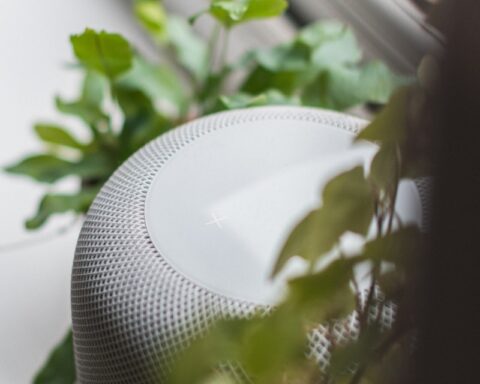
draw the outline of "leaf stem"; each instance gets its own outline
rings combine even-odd
[[[401,154],[399,146],[397,144],[396,148],[395,165],[394,186],[393,193],[391,198],[390,205],[389,219],[387,229],[387,234],[391,233],[393,226],[393,220],[395,216],[395,210],[399,184],[400,180],[401,168]]]
[[[222,26],[218,23],[217,23],[212,31],[209,41],[208,48],[210,55],[210,74],[214,73],[215,59],[221,27]]]
[[[220,58],[219,67],[220,72],[223,72],[225,66],[227,61],[228,53],[230,31],[229,27],[224,29],[223,38],[223,42],[221,50]]]

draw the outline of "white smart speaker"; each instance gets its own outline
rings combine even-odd
[[[339,172],[369,161],[377,148],[371,143],[352,143],[354,136],[367,122],[343,114],[300,107],[263,107],[215,114],[193,121],[162,135],[137,152],[116,171],[102,189],[89,210],[78,241],[72,275],[72,310],[75,357],[79,383],[160,383],[167,373],[175,354],[218,318],[235,316],[243,317],[260,308],[269,308],[282,296],[287,278],[302,271],[304,266],[301,260],[292,260],[280,278],[271,281],[269,277],[275,258],[292,228],[311,209],[319,204],[322,186]],[[398,209],[404,222],[421,222],[423,188],[412,182],[401,182]],[[322,339],[313,334],[312,345],[318,361],[322,359]]]

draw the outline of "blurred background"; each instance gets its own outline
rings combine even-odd
[[[14,1],[0,0],[0,45],[3,49],[0,58],[0,96],[2,136],[0,143],[0,167],[40,148],[31,128],[36,120],[64,122],[75,129],[79,124],[77,120],[60,117],[55,110],[53,96],[58,94],[67,98],[74,97],[80,80],[79,73],[66,68],[74,61],[69,42],[69,35],[83,31],[86,27],[120,33],[126,37],[147,57],[156,57],[159,53],[133,17],[131,1],[125,0],[35,0]],[[80,225],[72,216],[55,217],[39,231],[27,232],[23,225],[47,187],[23,178],[0,173],[0,383],[21,383],[28,382],[44,360],[49,350],[64,334],[70,323],[70,274],[75,244]],[[440,38],[426,23],[424,13],[431,3],[425,0],[292,0],[289,11],[283,17],[267,21],[249,23],[234,30],[228,54],[232,60],[248,48],[269,46],[291,39],[297,29],[309,22],[325,18],[337,18],[347,23],[354,29],[367,57],[379,58],[400,74],[413,75],[423,54],[436,49]],[[197,0],[165,0],[164,5],[170,11],[187,17],[205,8],[205,3]],[[196,25],[200,34],[206,36],[210,27],[208,18],[202,18]],[[67,191],[71,189],[74,181],[67,178],[59,187]]]

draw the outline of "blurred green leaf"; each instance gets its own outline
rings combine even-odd
[[[167,119],[156,111],[150,99],[142,92],[138,90],[133,90],[125,89],[118,89],[117,96],[117,100],[123,111],[125,116],[121,131],[119,136],[120,148],[120,160],[124,160],[149,141],[155,138],[172,127],[172,123]]]
[[[69,115],[75,116],[83,120],[90,128],[94,127],[95,129],[101,126],[107,126],[109,123],[109,117],[102,110],[102,105],[106,83],[105,78],[101,75],[92,71],[87,71],[84,77],[82,85],[82,91],[79,97],[73,101],[66,101],[57,96],[55,100],[56,106],[58,111]]]
[[[231,377],[228,373],[222,372],[214,372],[212,375],[205,380],[200,383],[203,384],[237,384],[237,381]]]
[[[304,28],[300,33],[297,40],[303,43],[311,48],[311,61],[314,66],[321,69],[341,66],[347,64],[354,64],[359,62],[362,58],[362,54],[352,30],[342,23],[334,21],[320,21]]]
[[[261,66],[266,69],[273,72],[286,71],[300,71],[305,70],[309,66],[310,52],[310,48],[308,45],[295,41],[292,43],[282,44],[268,49],[255,51],[252,58]]]
[[[66,176],[76,176],[88,178],[95,178],[108,176],[114,170],[112,160],[107,154],[101,153],[93,153],[86,155],[76,162],[70,161],[51,155],[46,154],[34,155],[26,158],[14,165],[7,167],[6,171],[11,173],[28,176],[40,182],[52,183]]]
[[[307,339],[303,321],[303,318],[296,313],[291,306],[287,305],[279,308],[273,313],[268,316],[259,319],[253,320],[248,324],[245,334],[241,341],[241,347],[240,358],[241,365],[248,373],[256,383],[272,383],[280,381],[288,367],[304,360],[307,343]]]
[[[415,225],[408,225],[382,237],[373,239],[365,244],[363,254],[362,252],[363,257],[367,258],[373,261],[383,261],[392,262],[399,266],[415,260],[421,249],[423,236],[419,228]]]
[[[184,384],[203,383],[206,378],[210,377],[214,370],[223,367],[224,372],[228,372],[229,366],[237,367],[236,372],[243,371],[245,375],[257,383],[269,383],[281,378],[287,366],[304,360],[307,338],[301,317],[290,307],[282,306],[266,317],[256,316],[250,319],[242,319],[222,320],[212,326],[206,335],[193,342],[180,357],[178,365],[174,367],[172,376],[169,384]],[[189,369],[185,370],[186,365]]]
[[[282,249],[273,270],[272,275],[276,275],[291,257],[300,256],[313,262],[333,248],[338,242],[342,234],[348,231],[363,235],[367,234],[373,215],[373,203],[372,192],[363,172],[363,168],[359,166],[341,174],[332,179],[325,187],[323,191],[323,202],[321,207],[311,212],[294,228]]]
[[[288,5],[287,0],[211,0],[210,13],[226,27],[228,28],[239,23],[255,19],[268,18],[281,15]]]
[[[384,103],[388,100],[391,94],[398,86],[406,84],[410,80],[395,75],[383,64],[379,62],[371,62],[365,65],[360,65],[361,51],[351,29],[339,22],[323,21],[304,28],[292,42],[281,44],[272,48],[254,51],[245,56],[242,61],[245,65],[254,64],[253,68],[246,78],[242,87],[242,91],[252,94],[260,94],[266,89],[277,89],[288,95],[302,94],[302,103],[307,105],[338,110],[343,110],[364,102]]]
[[[251,72],[242,86],[241,91],[246,93],[255,94],[261,94],[266,89],[275,89],[291,97],[299,87],[302,82],[304,74],[296,71],[285,71],[273,72],[261,66],[258,66]]]
[[[226,110],[230,110],[269,105],[300,105],[300,100],[295,97],[289,97],[276,90],[269,90],[259,95],[252,95],[245,93],[240,93],[229,96],[221,96],[218,100],[212,112],[216,112]]]
[[[396,178],[401,177],[398,171],[397,146],[384,144],[377,152],[374,157],[370,166],[370,172],[369,177],[377,188],[384,189],[391,188],[396,181]]]
[[[199,82],[203,82],[206,78],[208,74],[208,68],[210,59],[207,43],[200,38],[198,36],[193,30],[190,24],[181,18],[173,16],[169,16],[167,28],[168,28],[168,41],[173,49],[180,64],[181,64],[191,73],[193,78]]]
[[[167,100],[173,107],[177,108],[178,112],[184,112],[186,105],[186,96],[181,83],[176,74],[165,65],[158,65],[150,63],[139,57],[134,58],[132,69],[118,79],[116,86],[139,90],[152,99],[160,102]]]
[[[73,163],[62,159],[52,155],[43,154],[39,155],[34,155],[26,158],[16,164],[7,167],[5,170],[10,173],[28,176],[40,182],[52,183],[69,174],[69,169],[72,167]]]
[[[131,66],[132,62],[132,52],[129,44],[121,35],[114,33],[110,33],[103,31],[98,32],[87,28],[82,34],[72,35],[70,39],[75,55],[80,62],[87,68],[98,71],[106,76],[107,78],[112,79],[128,70]]]
[[[57,109],[61,112],[65,114],[72,115],[78,117],[84,121],[89,125],[108,124],[109,118],[98,106],[89,103],[82,99],[75,100],[70,102],[66,101],[57,96],[55,100]]]
[[[72,332],[70,329],[65,337],[54,349],[49,356],[45,364],[37,374],[33,380],[33,384],[72,384],[76,382],[76,377],[74,361],[73,342]]]
[[[241,341],[248,325],[248,320],[244,319],[220,320],[204,335],[200,337],[179,354],[177,361],[172,370],[171,376],[167,382],[171,384],[189,384],[200,383],[212,375],[214,369],[219,367],[220,362],[238,361],[240,356],[239,350],[241,345]]]
[[[389,102],[369,125],[358,134],[356,140],[366,140],[383,143],[400,145],[404,143],[406,135],[406,120],[407,118],[406,113],[407,109],[406,108],[408,97],[408,88],[401,88],[393,94]]]
[[[288,302],[294,303],[296,310],[304,316],[317,324],[321,324],[327,321],[341,318],[351,313],[355,308],[355,303],[354,294],[349,285],[350,281],[353,276],[353,267],[366,259],[362,257],[356,257],[354,258],[340,258],[332,262],[326,267],[320,271],[290,280],[289,285],[289,293]]]
[[[371,324],[361,332],[358,338],[355,338],[340,346],[333,351],[330,363],[329,372],[333,379],[337,380],[344,376],[350,376],[355,372],[355,368],[362,366],[370,362],[375,355],[376,349],[382,338],[382,333],[378,325],[374,324]]]
[[[68,212],[70,211],[78,213],[82,213],[86,212],[98,192],[98,188],[83,190],[75,194],[48,194],[43,197],[40,202],[36,214],[26,221],[25,225],[28,230],[36,229],[43,225],[51,215]]]
[[[38,123],[33,127],[38,137],[43,141],[47,143],[68,147],[76,149],[83,150],[86,148],[86,144],[81,143],[69,133],[67,129],[53,124]]]
[[[379,62],[372,62],[363,67],[351,67],[335,66],[321,71],[315,80],[308,85],[303,92],[302,101],[307,105],[315,106],[339,110],[343,110],[365,102],[370,102],[383,104],[387,102],[393,91],[401,85],[405,84],[406,80],[392,74],[388,68],[383,64]]]
[[[276,89],[287,95],[291,95],[298,89],[308,82],[311,77],[315,75],[310,64],[310,59],[311,49],[306,45],[295,40],[295,41],[263,50],[253,51],[242,59],[246,65],[252,62],[255,64],[252,71],[247,76],[242,86],[242,91],[253,94],[259,94],[265,91],[265,89]]]
[[[137,19],[140,23],[151,35],[155,39],[157,43],[164,43],[167,37],[167,23],[168,19],[165,11],[160,1],[156,0],[136,0],[134,7],[135,14]]]

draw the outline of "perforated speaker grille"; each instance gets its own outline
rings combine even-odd
[[[161,383],[176,352],[186,346],[197,335],[202,332],[218,318],[247,316],[257,310],[268,310],[252,303],[221,296],[196,285],[174,270],[153,245],[147,230],[144,211],[147,193],[157,172],[182,148],[203,135],[244,122],[274,120],[309,121],[356,133],[365,122],[355,118],[336,113],[304,108],[270,107],[223,113],[203,118],[184,125],[156,139],[135,154],[116,171],[102,189],[89,210],[79,238],[74,261],[72,279],[72,311],[75,355],[78,381],[82,383]],[[320,329],[310,335],[310,353],[323,366],[328,359],[328,345]],[[355,320],[350,331],[355,335]],[[339,334],[339,338],[350,336]],[[390,320],[393,315],[386,313]]]

